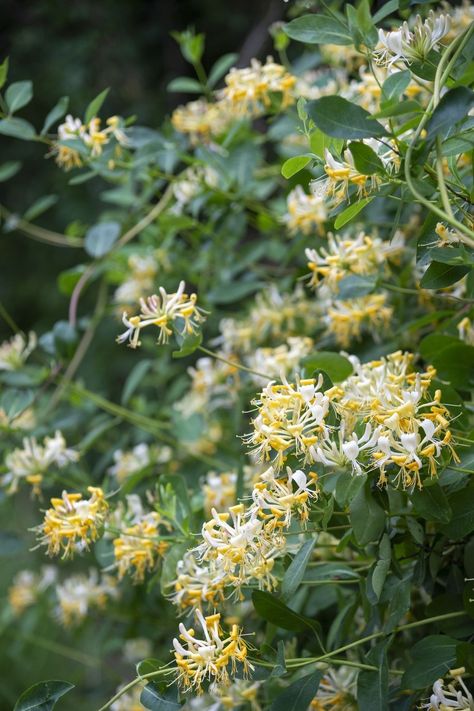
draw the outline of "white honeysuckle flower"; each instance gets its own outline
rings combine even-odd
[[[425,61],[430,51],[438,48],[439,41],[449,33],[451,22],[449,15],[442,15],[436,16],[431,9],[427,19],[423,22],[421,17],[417,15],[413,29],[410,29],[406,21],[396,30],[389,32],[379,29],[379,44],[373,55],[378,64],[390,67],[400,61],[409,64],[414,61]]]
[[[37,338],[35,332],[30,332],[27,338],[25,335],[18,333],[9,340],[0,344],[0,370],[12,371],[20,369],[36,346],[37,342]]]

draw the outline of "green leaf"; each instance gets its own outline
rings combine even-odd
[[[54,707],[58,699],[74,688],[74,685],[67,682],[55,680],[44,682],[40,682],[32,686],[21,695],[15,705],[14,711],[51,711]]]
[[[463,342],[457,341],[445,347],[439,353],[433,353],[430,359],[432,364],[437,369],[439,377],[449,381],[452,386],[462,389],[474,381],[474,347]]]
[[[235,64],[238,59],[238,53],[228,53],[220,57],[214,64],[209,73],[208,82],[208,87],[213,88],[217,83]]]
[[[58,101],[54,107],[50,110],[45,119],[43,127],[41,130],[40,135],[46,134],[50,127],[59,120],[65,115],[68,108],[69,102],[69,96],[62,96]]]
[[[298,632],[302,632],[309,628],[313,630],[319,637],[320,626],[318,622],[294,611],[286,605],[282,601],[272,594],[264,591],[254,590],[252,594],[252,601],[256,612],[261,618],[282,629]]]
[[[391,14],[398,10],[399,4],[399,0],[388,0],[375,14],[373,18],[373,23],[377,24]]]
[[[188,356],[195,352],[202,343],[202,332],[187,334],[182,343],[180,349],[172,352],[172,358],[183,358]]]
[[[35,220],[35,219],[46,211],[55,204],[57,203],[58,199],[58,195],[47,195],[40,198],[33,203],[23,215],[24,220],[29,221]]]
[[[263,282],[251,281],[241,281],[232,283],[219,285],[211,291],[209,292],[207,296],[210,303],[219,304],[226,304],[236,302],[260,289],[264,286]]]
[[[391,556],[391,548],[389,536],[385,533],[382,537],[379,548],[379,558],[373,571],[371,581],[373,590],[378,601],[379,600],[387,574],[390,568]]]
[[[86,124],[93,118],[97,117],[104,102],[108,94],[110,89],[106,88],[92,100],[89,104],[86,109],[84,120]]]
[[[150,360],[141,360],[133,367],[126,379],[123,389],[121,399],[121,404],[125,406],[129,401],[135,391],[151,368],[153,362]]]
[[[302,711],[307,708],[317,693],[323,674],[321,671],[316,671],[308,675],[302,677],[293,683],[278,696],[274,700],[269,711]]]
[[[303,155],[295,156],[288,159],[284,162],[281,168],[281,172],[282,176],[288,179],[294,175],[299,172],[312,160],[312,156]]]
[[[442,97],[438,105],[430,119],[426,127],[427,135],[427,139],[432,140],[437,136],[446,137],[449,132],[457,122],[465,118],[474,104],[474,92],[466,87],[461,86],[450,90]]]
[[[177,711],[182,708],[181,704],[177,701],[177,693],[176,688],[164,686],[153,682],[149,682],[142,692],[140,698],[140,702],[144,707],[150,711]]]
[[[457,282],[462,278],[470,271],[471,267],[467,266],[459,266],[446,264],[441,262],[434,261],[433,260],[424,274],[420,282],[420,287],[428,289],[441,289],[451,285]]]
[[[170,81],[167,87],[168,92],[191,93],[202,93],[203,88],[200,83],[196,80],[192,78],[186,77],[178,77]]]
[[[415,489],[410,496],[415,510],[422,518],[432,521],[438,521],[442,523],[447,523],[451,520],[452,512],[449,502],[443,490],[438,483],[436,483],[431,486],[426,486],[421,490]]]
[[[27,389],[10,388],[3,391],[0,397],[0,409],[4,411],[7,418],[10,421],[14,419],[31,405],[34,399],[34,391]]]
[[[24,140],[30,140],[36,136],[34,127],[28,122],[23,119],[15,118],[7,118],[0,121],[0,134],[9,136]]]
[[[87,253],[92,257],[99,258],[110,252],[120,235],[121,229],[120,224],[116,222],[111,221],[109,222],[102,222],[95,225],[88,230],[85,237],[84,246]]]
[[[470,486],[457,492],[449,498],[449,504],[452,510],[452,520],[447,524],[440,526],[440,531],[450,538],[458,540],[470,534],[474,529],[474,486]]]
[[[21,170],[22,163],[18,161],[8,161],[0,166],[0,182],[3,182],[9,179],[19,172],[20,168]]]
[[[338,139],[328,136],[319,129],[317,128],[310,134],[310,147],[314,154],[315,154],[323,160],[325,160],[325,150],[328,149],[337,154],[340,154],[344,145],[344,139]]]
[[[463,246],[459,247],[434,248],[429,251],[429,255],[434,261],[452,265],[469,266],[474,267],[474,255],[472,252],[468,252]]]
[[[312,372],[315,370],[323,370],[330,378],[334,382],[341,382],[351,375],[353,369],[352,365],[348,359],[338,353],[327,351],[320,351],[305,357],[302,361],[302,365],[304,365],[306,372]]]
[[[189,549],[189,543],[174,543],[165,554],[163,558],[160,580],[160,589],[163,596],[170,594],[170,588],[176,579],[176,570],[178,561],[182,559],[184,555]]]
[[[456,660],[456,649],[458,641],[447,636],[443,635],[430,635],[414,645],[411,650],[412,662],[408,667],[402,678],[402,688],[420,689],[430,685],[439,678],[443,677],[453,666]]]
[[[27,105],[31,100],[33,96],[33,86],[31,81],[27,80],[13,83],[8,87],[5,93],[5,98],[10,114],[11,114]]]
[[[361,142],[351,142],[349,148],[354,160],[355,168],[361,173],[365,175],[370,175],[377,173],[385,174],[385,168],[381,160],[371,147]]]
[[[371,114],[361,107],[339,96],[329,96],[308,102],[308,112],[317,127],[329,136],[347,139],[359,139],[377,136],[387,136],[387,131],[379,122],[371,119]]]
[[[346,23],[342,20],[334,16],[329,16],[318,14],[308,14],[297,18],[286,24],[283,29],[286,34],[292,39],[309,44],[325,44],[348,45],[352,44],[353,40]]]
[[[357,695],[358,707],[366,711],[386,711],[388,707],[388,680],[389,682],[387,655],[386,651],[390,641],[389,639],[379,643],[372,649],[368,653],[364,661],[379,668],[377,671],[366,671],[362,670],[358,675],[357,680]]]
[[[337,230],[341,228],[351,221],[358,214],[373,200],[373,196],[371,197],[367,197],[357,202],[350,205],[344,210],[338,214],[334,222],[334,228]]]
[[[406,520],[407,527],[412,537],[419,545],[423,545],[425,537],[424,530],[423,526],[414,518],[409,515]]]
[[[386,517],[384,511],[375,500],[370,488],[370,482],[367,482],[352,501],[350,505],[350,519],[354,532],[355,537],[360,546],[364,546],[370,542],[378,540],[384,530]]]
[[[8,73],[9,62],[9,58],[7,57],[0,65],[0,89],[3,87],[7,79]]]
[[[362,36],[363,41],[366,46],[370,48],[374,48],[378,41],[378,33],[373,21],[370,11],[370,7],[369,0],[361,0],[356,10],[356,14],[357,26]]]
[[[384,99],[388,100],[397,99],[402,95],[410,83],[411,79],[411,74],[409,70],[402,70],[404,71],[399,71],[392,74],[384,81],[382,88],[382,92]]]
[[[390,102],[382,104],[381,110],[373,114],[373,118],[385,118],[398,116],[416,112],[422,113],[423,109],[421,105],[416,101],[412,100],[398,101],[394,100]]]
[[[293,559],[285,573],[282,583],[281,592],[283,600],[289,600],[297,590],[303,578],[307,565],[311,558],[312,552],[316,541],[316,537],[305,542],[301,547]]]
[[[375,288],[377,284],[377,276],[363,276],[356,274],[351,274],[342,279],[338,284],[338,290],[337,299],[345,300],[366,295],[372,292]]]

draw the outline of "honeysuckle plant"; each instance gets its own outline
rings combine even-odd
[[[21,115],[34,96],[31,81],[8,82],[8,60],[1,65],[0,135],[31,143],[31,156],[44,155],[74,193],[90,182],[102,208],[91,207],[90,223],[65,225],[62,233],[46,227],[56,198],[40,194],[33,205],[1,205],[3,239],[13,239],[16,233],[38,241],[37,250],[67,249],[77,256],[77,264],[57,276],[65,317],[40,334],[17,322],[14,295],[7,295],[0,314],[12,332],[0,346],[1,505],[9,524],[5,544],[17,551],[1,619],[3,633],[16,638],[16,653],[32,660],[49,648],[71,681],[37,681],[32,662],[23,667],[22,686],[34,683],[16,701],[15,710],[64,708],[186,710],[473,709],[474,636],[474,451],[472,394],[474,383],[473,69],[474,17],[471,5],[385,3],[377,10],[366,0],[356,3],[313,3],[309,14],[289,3],[289,21],[270,27],[275,56],[254,58],[246,67],[231,53],[206,70],[203,59],[205,37],[190,30],[173,34],[196,77],[175,77],[168,89],[190,95],[158,129],[140,125],[131,106],[108,116],[106,89],[85,108],[62,96],[38,128]],[[23,166],[17,161],[0,165],[0,180],[14,179]]]

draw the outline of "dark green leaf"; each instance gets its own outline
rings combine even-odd
[[[321,671],[316,671],[299,679],[293,683],[278,696],[273,702],[269,711],[302,711],[307,708],[317,693],[323,674]]]
[[[348,276],[343,278],[338,284],[338,289],[337,299],[345,300],[355,298],[366,295],[372,292],[376,286],[377,282],[377,276],[363,276],[356,274],[351,274]]]
[[[0,166],[0,182],[4,182],[14,176],[21,169],[22,163],[18,161],[8,161]]]
[[[67,682],[55,680],[44,682],[40,682],[32,686],[21,695],[14,707],[14,711],[51,711],[54,707],[58,699],[74,688],[74,685]]]
[[[121,404],[126,405],[135,391],[142,381],[152,366],[152,361],[144,359],[138,362],[132,369],[126,379],[123,389],[121,399]]]
[[[163,686],[150,681],[143,690],[140,697],[140,702],[144,707],[150,711],[177,711],[181,709],[181,705],[177,699],[177,695],[176,688]]]
[[[104,90],[93,99],[87,107],[85,114],[84,121],[87,124],[93,118],[97,117],[104,102],[109,92],[109,88],[107,88]]]
[[[333,382],[340,382],[348,377],[353,371],[352,365],[348,359],[338,353],[327,351],[320,351],[304,358],[302,362],[305,368],[306,372],[312,372],[315,370],[323,370],[330,377]]]
[[[9,58],[7,57],[0,65],[0,88],[2,88],[5,83],[7,79],[8,74]]]
[[[436,483],[431,486],[426,486],[421,490],[416,489],[412,492],[411,497],[415,511],[424,519],[432,521],[438,521],[442,523],[447,523],[451,520],[452,512],[448,499],[439,484]]]
[[[24,220],[29,221],[33,221],[42,214],[55,204],[57,203],[58,199],[58,195],[47,195],[40,198],[33,203],[23,215]]]
[[[172,352],[172,358],[181,358],[186,357],[190,355],[195,352],[202,342],[202,332],[187,334],[182,343],[180,349]]]
[[[454,664],[456,660],[456,649],[458,641],[447,636],[443,635],[430,635],[414,645],[411,650],[412,662],[408,667],[402,678],[402,688],[406,689],[408,688],[419,689],[429,686],[437,679],[443,677]]]
[[[258,590],[254,590],[252,594],[252,599],[255,610],[260,617],[269,622],[282,629],[298,632],[302,632],[309,628],[319,633],[319,625],[316,621],[298,613],[291,609],[275,596],[270,593]]]
[[[420,282],[420,287],[428,289],[441,289],[456,283],[470,271],[471,267],[467,266],[458,266],[446,264],[441,262],[434,261],[433,260],[424,274]]]
[[[349,148],[354,160],[354,164],[359,173],[366,175],[371,175],[375,173],[385,173],[385,169],[381,160],[371,147],[361,142],[351,142]]]
[[[30,406],[34,399],[34,392],[31,390],[9,388],[4,390],[3,391],[0,397],[0,409],[3,410],[8,419],[9,420],[13,420],[20,414]]]
[[[370,482],[367,482],[352,501],[350,505],[350,519],[357,542],[362,546],[379,539],[383,531],[385,524],[385,512],[375,500],[370,488]]]
[[[386,129],[379,123],[371,118],[371,114],[359,106],[339,96],[329,96],[308,102],[308,112],[317,127],[330,136],[347,139],[359,139],[377,136],[383,136],[387,134]]]
[[[7,118],[0,121],[0,134],[9,136],[24,140],[30,140],[35,137],[35,129],[31,124],[23,119],[15,118]]]
[[[379,548],[379,557],[372,574],[372,579],[371,581],[373,590],[378,601],[379,599],[390,567],[391,557],[391,547],[390,540],[387,534],[384,534],[381,540]]]
[[[374,648],[370,650],[366,657],[366,662],[378,667],[378,671],[367,671],[363,670],[358,674],[357,681],[357,699],[359,707],[365,711],[386,711],[388,708],[388,666],[386,650],[390,641],[386,640],[377,644]]]
[[[409,70],[404,70],[402,71],[398,71],[388,76],[388,77],[384,82],[382,88],[382,93],[385,100],[397,99],[402,95],[410,83],[411,79],[411,74]]]
[[[344,210],[340,213],[337,216],[334,223],[334,227],[336,230],[341,228],[347,224],[367,206],[373,199],[373,197],[366,197],[359,201],[350,205]]]
[[[120,236],[121,228],[119,223],[110,221],[111,222],[102,222],[95,225],[87,231],[84,243],[85,250],[91,257],[99,258],[110,252],[115,243]]]
[[[208,80],[208,87],[213,88],[217,83],[229,70],[235,64],[238,59],[238,53],[229,53],[225,54],[218,59],[210,70]]]
[[[286,24],[284,28],[285,33],[292,39],[309,44],[325,44],[348,45],[352,44],[352,37],[346,24],[341,20],[336,17],[317,14],[308,14],[297,18]]]
[[[12,114],[16,111],[22,108],[30,102],[33,96],[33,87],[31,81],[27,80],[13,83],[8,87],[5,93],[5,98],[10,114]]]
[[[437,136],[445,137],[457,122],[466,117],[474,104],[474,92],[466,87],[461,86],[450,90],[442,97],[438,105],[426,126],[427,134],[429,141]]]
[[[474,529],[474,487],[470,486],[457,492],[449,498],[449,504],[452,510],[452,520],[448,523],[440,527],[441,531],[450,538],[458,540],[470,534]]]
[[[64,116],[68,108],[69,102],[69,97],[63,95],[59,100],[55,106],[50,110],[45,119],[43,127],[41,131],[41,135],[47,133],[50,127],[60,119]]]
[[[422,106],[417,102],[413,100],[398,101],[394,100],[385,105],[384,103],[379,111],[372,116],[375,118],[385,118],[403,115],[410,113],[423,112]]]
[[[288,600],[293,596],[303,579],[307,565],[311,558],[312,552],[316,541],[316,537],[305,542],[301,547],[286,571],[282,583],[281,592],[283,600]]]

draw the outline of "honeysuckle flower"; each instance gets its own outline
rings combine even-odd
[[[62,468],[71,462],[76,462],[79,458],[79,453],[73,449],[67,447],[62,433],[58,430],[53,437],[45,437],[41,446],[34,437],[23,439],[23,449],[18,448],[7,454],[5,464],[7,471],[0,479],[2,485],[8,487],[7,494],[14,494],[18,489],[19,484],[23,480],[32,485],[34,494],[39,494],[44,476],[51,466]]]
[[[446,680],[440,679],[436,680],[433,685],[433,692],[428,703],[423,704],[418,708],[430,711],[448,711],[455,709],[466,711],[474,711],[474,698],[464,683],[463,676],[466,672],[465,667],[461,667],[449,671],[450,679]]]
[[[324,224],[327,219],[327,210],[326,203],[322,195],[314,194],[306,194],[301,186],[297,185],[287,196],[287,213],[283,216],[283,220],[287,227],[291,236],[299,232],[307,235],[315,233],[322,235]]]
[[[198,358],[194,366],[189,367],[187,372],[192,378],[191,388],[175,406],[177,410],[181,412],[187,417],[196,412],[204,413],[220,408],[230,408],[234,402],[238,391],[239,379],[238,360],[235,366],[230,365],[222,361],[208,357]],[[226,360],[234,360],[232,353],[222,353]],[[218,350],[217,355],[222,354]]]
[[[171,117],[171,121],[174,128],[179,132],[189,134],[191,143],[196,144],[200,141],[209,141],[211,138],[220,136],[228,127],[232,119],[232,115],[226,102],[222,101],[211,103],[202,98],[197,100],[190,102],[175,109]]]
[[[344,428],[343,424],[335,437],[331,432],[327,432],[323,441],[318,445],[314,447],[313,458],[315,462],[320,462],[325,465],[342,468],[350,465],[353,474],[359,475],[363,473],[365,462],[361,462],[359,458],[363,457],[365,452],[372,451],[378,440],[380,432],[380,428],[373,429],[371,424],[367,422],[364,431],[359,438],[354,431],[346,440],[344,437]]]
[[[302,359],[309,355],[315,346],[312,338],[294,336],[288,338],[287,342],[275,348],[257,348],[254,353],[247,358],[246,363],[250,368],[258,372],[263,373],[272,378],[277,378],[283,375],[290,376],[293,372],[297,371]],[[262,378],[253,374],[252,379],[259,384],[267,382]]]
[[[112,136],[121,145],[128,145],[129,141],[126,136],[123,129],[123,120],[117,116],[109,117],[106,122],[106,128],[101,129],[101,119],[97,117],[92,117],[87,124],[83,124],[79,118],[75,118],[71,115],[67,115],[64,122],[58,126],[58,141],[54,143],[50,154],[56,155],[56,163],[67,171],[76,167],[82,167],[84,163],[84,156],[72,146],[61,145],[61,141],[80,141],[89,151],[89,157],[99,157]]]
[[[56,585],[56,593],[58,600],[58,606],[56,612],[59,620],[66,626],[75,626],[86,618],[92,608],[103,609],[110,598],[116,598],[118,594],[115,581],[111,576],[103,575],[100,579],[97,569],[91,569],[88,575],[82,574],[73,575]]]
[[[176,200],[176,204],[172,209],[173,213],[181,214],[184,206],[206,189],[216,188],[219,183],[219,176],[216,170],[208,165],[203,166],[193,166],[184,171],[181,178],[173,183],[173,193]]]
[[[17,616],[21,615],[26,608],[34,604],[42,593],[49,587],[55,583],[57,576],[57,569],[53,566],[42,566],[40,572],[25,570],[20,571],[16,574],[8,591],[8,597],[10,605]]]
[[[457,328],[460,339],[470,345],[474,345],[474,326],[471,319],[466,316],[457,324]]]
[[[310,704],[308,711],[354,711],[358,708],[355,697],[356,689],[357,669],[342,666],[336,669],[329,669],[324,675],[320,683],[317,694]]]
[[[252,421],[253,431],[244,437],[244,441],[252,447],[252,451],[260,461],[270,461],[277,472],[284,464],[288,455],[293,453],[304,458],[305,464],[313,461],[311,448],[324,437],[324,433],[327,426],[325,421],[329,411],[330,400],[321,390],[323,380],[321,375],[317,381],[313,379],[301,380],[294,385],[284,381],[282,384],[269,383],[252,403],[256,407],[258,414]]]
[[[163,521],[160,515],[154,511],[142,516],[131,525],[123,528],[120,535],[113,540],[115,561],[117,566],[119,579],[123,578],[127,573],[131,574],[135,583],[143,582],[146,571],[152,571],[169,547],[169,542],[160,538],[160,525],[168,529],[170,525]]]
[[[122,305],[136,303],[140,298],[142,294],[150,291],[153,287],[154,279],[158,271],[158,266],[157,261],[154,256],[150,255],[143,256],[139,255],[131,255],[128,260],[128,268],[130,272],[130,277],[119,286],[115,292],[114,297],[115,302]]]
[[[227,105],[232,113],[237,116],[250,117],[255,117],[264,113],[271,104],[271,93],[278,93],[282,95],[281,108],[285,108],[295,102],[294,88],[296,83],[296,77],[290,74],[285,67],[274,62],[272,57],[267,57],[266,64],[262,63],[256,59],[251,59],[251,66],[242,69],[232,68],[225,78],[225,87],[220,93],[220,97]]]
[[[12,371],[20,369],[36,346],[37,342],[37,338],[35,332],[30,332],[27,339],[25,335],[18,333],[9,340],[5,341],[0,344],[0,371]]]
[[[379,29],[379,44],[373,54],[377,64],[391,66],[399,61],[409,65],[414,61],[424,62],[432,49],[437,49],[441,39],[449,33],[450,27],[450,17],[446,15],[435,15],[431,9],[428,17],[424,22],[418,14],[416,17],[414,26],[411,31],[406,21],[398,29],[390,32]]]
[[[210,685],[209,692],[210,697],[216,701],[215,711],[219,711],[223,709],[230,711],[234,709],[248,708],[252,711],[263,711],[258,701],[258,694],[261,682],[254,682],[244,679],[235,678],[230,684],[219,685],[214,683]],[[204,711],[213,711],[207,706]]]
[[[212,509],[224,510],[235,504],[238,478],[237,472],[232,471],[228,472],[216,473],[214,470],[207,473],[205,481],[202,487],[204,498],[204,507],[205,513],[209,515]]]
[[[108,508],[102,489],[90,486],[88,490],[90,498],[85,501],[80,493],[68,493],[64,490],[61,498],[51,498],[52,507],[46,511],[43,523],[36,528],[39,544],[47,546],[47,551],[50,556],[59,555],[62,551],[62,558],[72,557],[75,552],[89,548],[90,544],[96,540],[105,521]]]
[[[447,245],[458,244],[460,241],[460,234],[455,230],[447,228],[443,223],[440,222],[436,224],[435,232],[439,239],[438,238],[437,244],[442,247]]]
[[[177,564],[176,573],[176,578],[173,582],[174,590],[170,597],[173,603],[183,610],[190,609],[201,609],[205,606],[215,610],[224,600],[224,587],[229,584],[227,573],[219,570],[207,563],[201,564],[193,551],[188,551]]]
[[[123,483],[128,477],[137,472],[154,463],[161,464],[169,462],[172,457],[172,451],[170,447],[166,446],[150,446],[145,443],[140,443],[135,446],[129,451],[116,450],[113,455],[114,461],[114,465],[108,469],[108,473],[117,479],[118,483]]]
[[[167,343],[173,331],[171,326],[178,319],[184,322],[180,335],[196,333],[200,323],[205,320],[202,309],[196,306],[197,298],[196,294],[189,295],[185,293],[185,283],[181,280],[177,292],[168,294],[163,287],[159,287],[159,295],[153,295],[149,297],[140,299],[141,312],[138,316],[129,317],[125,311],[122,319],[127,328],[125,332],[117,337],[117,342],[122,343],[129,341],[128,345],[135,349],[141,345],[140,336],[142,329],[148,326],[156,326],[159,330],[158,344]]]
[[[324,320],[326,324],[328,333],[334,335],[338,344],[343,347],[349,346],[352,339],[359,339],[366,327],[376,336],[384,329],[388,328],[393,314],[393,308],[387,305],[387,295],[383,293],[369,295],[349,300],[339,300],[331,302]]]
[[[313,499],[317,499],[319,489],[316,484],[317,476],[314,472],[310,472],[308,476],[301,470],[292,471],[288,466],[286,479],[282,478],[259,482],[255,484],[252,495],[255,507],[259,515],[269,523],[274,519],[278,527],[282,522],[285,528],[289,527],[294,514],[298,515],[303,525],[307,522],[309,514],[309,502]]]
[[[379,269],[386,265],[387,260],[398,256],[402,251],[404,244],[403,237],[397,236],[390,242],[373,237],[361,232],[354,238],[345,238],[328,232],[328,244],[318,250],[307,248],[305,252],[308,262],[308,266],[311,271],[310,286],[316,288],[322,285],[327,285],[330,291],[337,293],[339,282],[346,276],[350,274],[367,275],[377,273]]]
[[[365,196],[372,190],[376,189],[381,182],[381,178],[377,174],[367,175],[361,173],[356,169],[350,148],[346,148],[342,162],[335,159],[327,148],[325,151],[325,163],[324,168],[327,178],[325,185],[325,190],[328,196],[333,198],[334,204],[338,204],[342,201],[347,198],[349,184],[357,186],[357,192],[360,197]]]
[[[247,660],[247,646],[237,625],[233,625],[229,634],[225,633],[220,626],[220,613],[205,617],[197,609],[196,617],[202,631],[203,638],[199,640],[194,629],[187,629],[182,622],[179,626],[179,639],[174,638],[173,643],[178,671],[178,683],[186,690],[192,689],[198,693],[202,693],[202,685],[206,680],[222,684],[229,683],[229,673],[234,676],[238,663],[243,665],[244,676],[254,669],[253,665]]]

